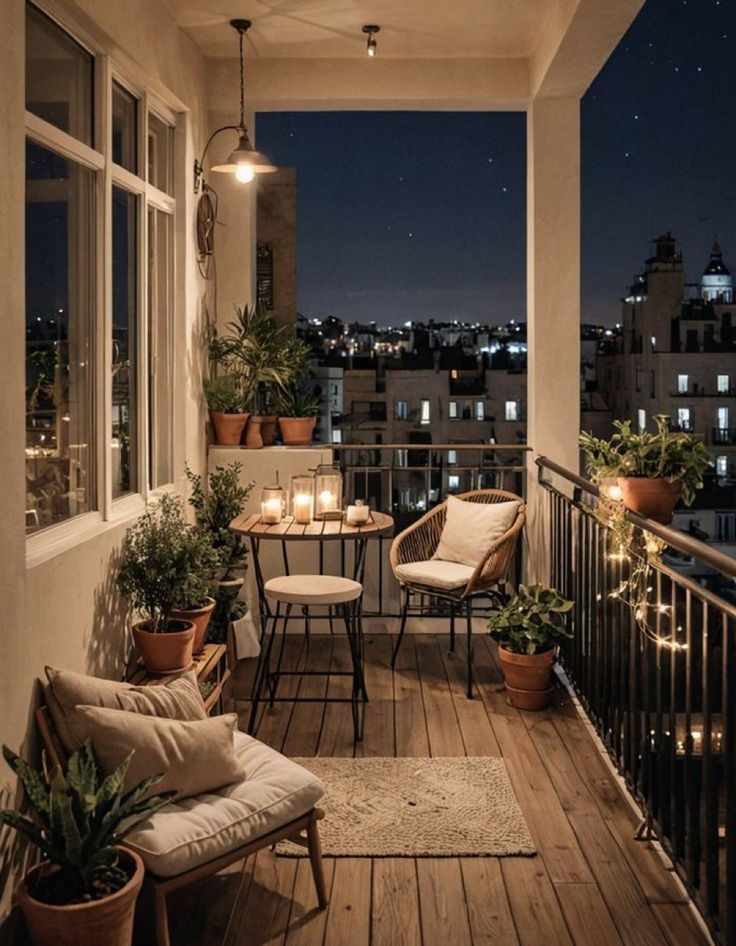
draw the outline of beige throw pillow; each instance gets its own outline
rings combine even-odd
[[[494,503],[480,503],[462,500],[453,496],[448,496],[446,520],[434,558],[450,562],[456,562],[475,567],[479,564],[492,544],[502,537],[515,521],[521,504],[517,501]]]
[[[48,683],[45,689],[45,698],[56,729],[65,750],[69,755],[80,748],[84,741],[79,725],[78,714],[78,706],[83,705],[114,708],[118,707],[118,695],[133,688],[129,683],[104,679],[45,666]]]
[[[194,671],[189,672],[165,684],[128,688],[117,693],[117,705],[119,709],[155,717],[189,721],[205,719],[207,715]]]
[[[133,751],[123,788],[127,791],[144,778],[153,774],[164,773],[164,779],[149,790],[148,795],[154,795],[167,790],[175,790],[177,799],[215,791],[223,786],[244,780],[245,771],[234,750],[234,733],[237,727],[237,715],[231,714],[194,721],[164,719],[113,709],[84,706],[79,708],[79,716],[90,739],[95,756],[105,774],[109,774]]]

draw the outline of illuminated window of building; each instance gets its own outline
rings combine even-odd
[[[395,404],[395,418],[398,420],[404,420],[408,419],[408,403],[403,400],[397,400]]]
[[[716,472],[719,477],[726,477],[728,474],[728,459],[726,455],[718,455],[716,459]]]
[[[455,490],[459,489],[460,483],[460,479],[459,475],[455,474],[450,474],[448,477],[448,490]]]
[[[677,413],[677,421],[680,428],[684,430],[690,430],[692,425],[692,412],[690,408],[685,407],[683,408],[678,408]]]
[[[677,389],[678,393],[687,393],[689,388],[689,374],[678,374],[677,379]]]
[[[647,422],[646,411],[642,409],[638,409],[638,427],[640,432],[646,429]]]
[[[449,418],[452,420],[457,419],[458,415],[458,405],[456,401],[449,401]]]
[[[505,421],[518,421],[519,417],[519,402],[515,400],[507,400],[505,403]]]
[[[719,374],[717,377],[717,389],[718,393],[728,393],[730,390],[730,375],[726,374]]]
[[[447,455],[447,459],[448,465],[455,465],[457,462],[457,450],[449,450]]]
[[[475,410],[475,419],[478,421],[483,421],[485,418],[485,405],[483,401],[476,401]]]
[[[427,399],[421,399],[420,416],[420,422],[422,425],[426,425],[430,424],[430,401]]]

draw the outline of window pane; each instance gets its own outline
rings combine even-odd
[[[173,433],[171,393],[173,389],[172,327],[173,323],[171,228],[171,216],[150,208],[148,215],[149,276],[148,296],[149,386],[149,481],[151,489],[173,482]]]
[[[149,111],[148,118],[148,146],[147,150],[148,162],[148,182],[168,194],[173,195],[173,128],[165,123],[154,114]]]
[[[29,141],[26,148],[26,527],[30,533],[94,509],[92,378],[90,359],[92,348],[92,275],[88,265],[93,256],[93,173]]]
[[[113,319],[112,362],[112,493],[114,498],[138,489],[137,464],[137,442],[138,438],[136,373],[137,357],[137,205],[135,196],[117,187],[113,187],[112,252],[113,285],[112,312]]]
[[[93,57],[64,31],[33,6],[27,4],[26,29],[26,108],[34,114],[87,144],[92,145],[93,117]]]
[[[138,139],[137,128],[137,108],[138,100],[126,90],[117,84],[113,82],[112,97],[112,156],[115,163],[134,173],[138,173],[137,146]]]

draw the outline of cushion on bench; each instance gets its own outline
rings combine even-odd
[[[166,805],[126,839],[125,843],[140,855],[147,869],[159,876],[169,877],[191,869],[271,832],[310,811],[325,793],[317,776],[245,733],[235,732],[235,753],[245,767],[246,779],[217,791],[192,797]]]

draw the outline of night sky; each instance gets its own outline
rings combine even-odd
[[[257,143],[278,165],[298,168],[298,306],[302,314],[395,324],[410,320],[457,319],[495,323],[525,319],[525,116],[505,113],[330,112],[258,114]],[[715,234],[720,239],[727,264],[736,272],[736,124],[733,105],[736,86],[736,2],[732,0],[650,0],[585,96],[582,107],[582,218],[583,321],[611,324],[620,318],[620,298],[650,251],[649,240],[670,229],[684,250],[687,279],[698,280]]]

